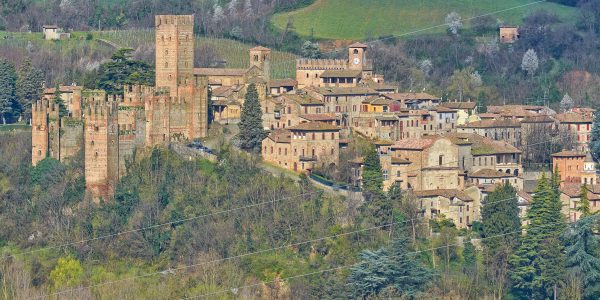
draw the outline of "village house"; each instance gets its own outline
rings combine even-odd
[[[270,133],[269,136],[262,141],[262,154],[263,160],[278,166],[284,168],[297,172],[303,172],[317,169],[328,170],[335,170],[339,163],[339,127],[322,122],[307,122],[283,129],[276,130]]]
[[[521,121],[525,118],[534,116],[539,115],[549,115],[551,116],[556,114],[556,112],[545,106],[526,105],[522,105],[508,104],[510,105],[492,106],[487,106],[487,113],[497,114],[504,119],[512,119]]]
[[[561,189],[560,199],[563,205],[562,210],[563,214],[568,218],[569,222],[575,222],[581,218],[582,212],[577,209],[580,207],[581,194],[583,186],[577,183],[570,183],[564,185]],[[593,213],[600,211],[600,185],[587,185],[585,188],[587,192],[587,196],[590,202],[590,211]]]
[[[573,137],[573,142],[575,145],[575,149],[580,152],[589,152],[589,145],[590,137],[592,129],[593,121],[593,116],[590,114],[582,113],[568,112],[555,115],[555,118],[560,122],[559,129],[560,130],[571,133]]]
[[[413,193],[417,200],[422,211],[423,217],[427,220],[431,219],[435,220],[444,217],[453,221],[457,228],[461,229],[463,228],[467,229],[471,227],[472,222],[480,219],[480,201],[476,189],[469,188],[464,191],[453,189],[442,189],[415,191]]]
[[[45,40],[65,40],[70,38],[70,33],[65,33],[62,28],[61,28],[56,25],[43,25],[42,28],[43,35]]]
[[[382,97],[392,100],[400,102],[402,108],[415,109],[422,109],[437,106],[440,102],[440,98],[431,95],[427,93],[422,92],[416,93],[411,92],[407,93],[388,93],[382,94]]]
[[[467,123],[463,125],[457,126],[457,132],[472,133],[495,140],[508,142],[515,147],[520,147],[521,143],[521,125],[518,119],[486,119],[483,120]]]
[[[324,114],[328,117],[331,117],[331,114],[326,114],[324,102],[319,99],[301,91],[296,93],[285,94],[274,97],[269,97],[264,101],[263,101],[261,106],[263,113],[263,124],[265,129],[272,130],[294,126],[306,121],[306,119],[301,116],[310,115],[315,115]]]
[[[499,27],[499,34],[500,42],[503,43],[512,43],[516,42],[519,38],[519,30],[518,26],[515,26],[503,25]]]
[[[271,79],[269,86],[269,90],[270,88],[269,94],[275,96],[292,92],[296,90],[297,86],[298,85],[296,80],[292,79],[283,79],[277,80]]]
[[[472,116],[475,116],[476,111],[476,107],[477,107],[475,102],[444,102],[439,105],[456,111],[457,115],[456,120],[456,125],[462,125],[469,122],[477,120],[472,120]]]
[[[594,185],[598,183],[595,167],[595,163],[591,155],[588,153],[573,151],[563,151],[552,154],[552,164],[553,170],[557,171],[561,181],[561,186],[572,184],[576,184],[583,185],[581,184]]]

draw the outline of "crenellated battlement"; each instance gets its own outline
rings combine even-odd
[[[156,15],[155,18],[155,27],[159,27],[161,25],[192,25],[193,27],[194,19],[194,15]]]
[[[300,58],[302,59],[297,59],[296,64],[296,69],[313,70],[320,70],[329,69],[333,70],[342,69],[346,69],[348,66],[348,61],[341,59],[312,59]]]

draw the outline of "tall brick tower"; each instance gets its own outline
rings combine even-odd
[[[104,198],[105,201],[114,193],[114,189],[118,180],[119,155],[118,130],[118,110],[117,103],[112,101],[95,101],[89,103],[85,115],[84,142],[85,140],[85,175],[86,187],[94,199]]]
[[[178,98],[178,87],[192,85],[193,73],[194,51],[193,20],[193,15],[156,15],[155,20],[156,66],[156,88],[169,87],[171,97]]]
[[[250,66],[256,66],[263,71],[264,80],[267,82],[267,87],[270,80],[270,66],[271,50],[268,48],[260,46],[249,49],[250,61]]]
[[[364,44],[360,43],[354,43],[348,46],[348,57],[349,69],[356,70],[363,70],[366,64],[366,51],[368,46]]]

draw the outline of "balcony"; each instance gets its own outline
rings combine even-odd
[[[300,155],[299,158],[300,161],[317,161],[317,156],[310,156]]]

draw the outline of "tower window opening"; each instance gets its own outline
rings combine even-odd
[[[359,53],[358,49],[354,49],[353,52],[353,54],[358,54]]]

